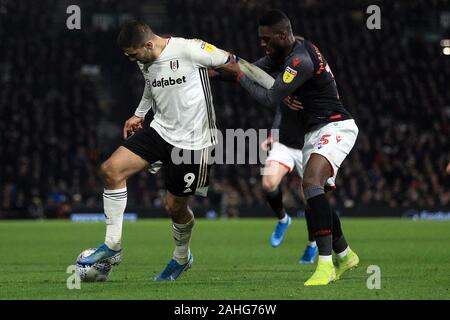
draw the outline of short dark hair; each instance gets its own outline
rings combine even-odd
[[[277,29],[281,30],[285,30],[289,32],[293,32],[292,31],[290,20],[286,14],[280,10],[276,9],[272,9],[267,11],[260,17],[259,21],[259,25],[261,26],[274,27]]]
[[[148,38],[153,38],[154,34],[150,27],[146,24],[142,22],[136,21],[132,21],[125,23],[122,27],[117,39],[117,43],[119,47],[124,48],[138,48],[142,46]]]

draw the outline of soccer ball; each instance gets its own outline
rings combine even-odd
[[[106,281],[110,275],[112,270],[112,265],[108,263],[97,263],[91,266],[84,266],[79,264],[80,260],[92,254],[97,249],[93,248],[85,250],[78,255],[76,262],[76,272],[77,274],[83,282],[87,282]]]

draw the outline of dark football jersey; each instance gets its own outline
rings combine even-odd
[[[295,119],[287,127],[284,134],[288,135],[298,133],[303,135],[317,125],[353,118],[340,101],[334,77],[328,64],[316,46],[309,41],[297,39],[283,65],[274,63],[271,58],[267,56],[259,60],[256,64],[269,73],[276,76],[274,85],[269,89],[265,89],[245,76],[240,77],[239,82],[260,104],[273,107],[280,105],[280,112],[287,108],[281,101],[289,95],[295,95],[304,107],[302,111],[292,111],[298,113],[298,117],[293,117],[291,113],[287,114],[287,119],[283,119],[283,111],[281,116],[280,131],[282,130],[281,123]],[[299,121],[298,130],[295,130],[295,123]]]

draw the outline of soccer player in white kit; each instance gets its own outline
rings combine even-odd
[[[105,187],[103,197],[106,220],[106,231],[105,242],[91,255],[79,262],[87,266],[103,260],[116,265],[121,259],[121,242],[123,215],[127,200],[127,191],[126,182],[129,177],[160,160],[165,168],[165,182],[167,189],[165,207],[173,222],[173,237],[175,241],[173,256],[164,270],[154,278],[155,281],[174,280],[192,265],[193,257],[189,249],[194,220],[194,215],[188,204],[189,196],[195,194],[206,196],[208,185],[208,157],[210,149],[216,144],[214,106],[207,71],[207,67],[214,67],[226,63],[228,57],[226,53],[203,41],[180,38],[164,38],[153,33],[149,26],[140,22],[131,22],[124,25],[118,37],[118,43],[127,57],[132,61],[136,61],[145,79],[145,89],[141,100],[133,116],[127,120],[123,128],[124,142],[100,167]],[[191,152],[191,163],[174,163],[172,155],[175,148],[182,154]],[[151,107],[155,115],[149,126],[143,127],[144,117]]]

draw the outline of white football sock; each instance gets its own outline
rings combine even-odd
[[[327,255],[325,256],[319,255],[319,261],[330,261],[331,263],[332,259],[332,255]]]
[[[337,256],[341,259],[345,257],[348,253],[349,249],[349,246],[347,246],[347,248],[343,251],[337,254]]]
[[[310,241],[312,242],[308,241],[308,245],[309,247],[313,247],[313,248],[317,246],[316,241]]]
[[[173,255],[174,259],[180,264],[184,264],[187,263],[189,256],[189,248],[193,225],[194,227],[194,217],[192,220],[185,224],[181,224],[173,223],[173,235],[175,242],[175,249]]]
[[[105,243],[110,249],[115,250],[120,250],[121,248],[122,227],[123,223],[123,217],[126,206],[127,200],[127,187],[115,190],[107,190],[105,189],[103,194],[104,210],[106,218],[106,230]]]
[[[283,224],[287,223],[288,221],[288,215],[286,212],[284,216],[282,219],[279,219],[279,222]]]

